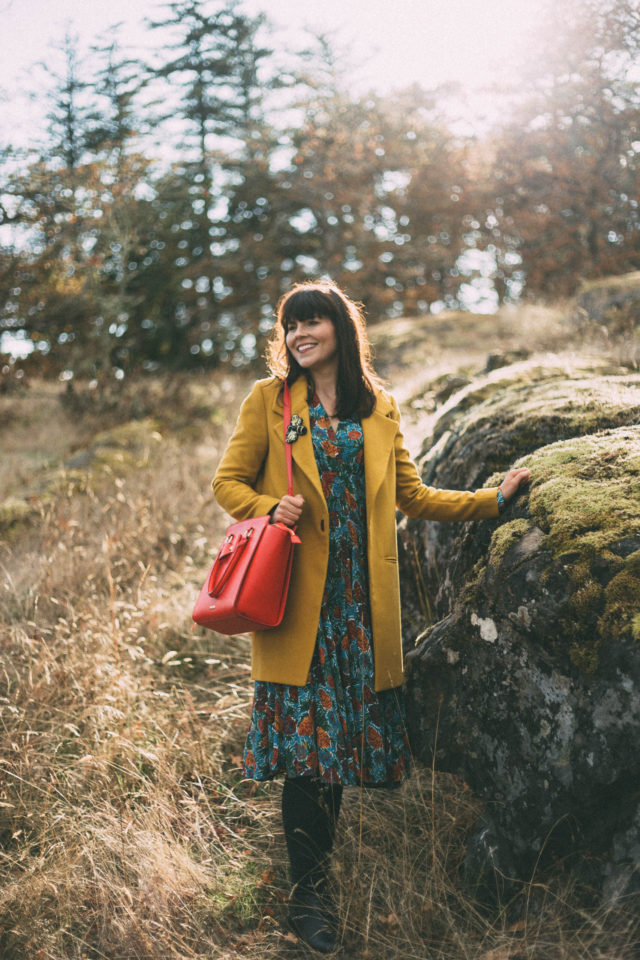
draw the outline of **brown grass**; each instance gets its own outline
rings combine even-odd
[[[209,480],[246,382],[211,380],[208,391],[214,409],[189,431],[158,410],[162,439],[127,458],[70,473],[27,525],[1,549],[0,746],[0,956],[5,960],[111,960],[298,957],[305,954],[285,926],[287,883],[279,816],[279,784],[258,785],[242,780],[240,761],[251,701],[247,641],[190,630],[190,609],[225,521],[209,495]],[[347,790],[338,837],[333,885],[343,928],[345,957],[396,960],[631,960],[639,932],[633,911],[624,905],[608,911],[594,906],[559,873],[524,885],[510,905],[482,910],[459,878],[465,837],[481,810],[477,801],[460,781],[421,770],[398,792]],[[85,420],[62,418],[46,387],[46,402],[58,452],[87,441]],[[32,399],[41,419],[38,436],[46,436],[46,412]],[[45,396],[34,383],[31,398]],[[19,493],[5,481],[5,493]]]

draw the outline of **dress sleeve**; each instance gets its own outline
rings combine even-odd
[[[396,504],[401,511],[411,517],[441,521],[462,521],[497,517],[499,512],[497,501],[497,488],[480,489],[475,492],[439,489],[427,486],[422,482],[416,466],[406,447],[400,424],[400,415],[395,399],[390,397],[393,408],[393,417],[399,425],[395,440],[396,486]]]
[[[214,495],[219,505],[237,520],[243,520],[251,517],[265,515],[279,503],[279,498],[257,492],[256,484],[268,452],[268,422],[264,398],[264,391],[257,382],[242,404],[234,430],[212,482]]]

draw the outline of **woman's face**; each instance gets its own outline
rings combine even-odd
[[[318,317],[305,320],[290,319],[287,323],[285,339],[287,347],[299,365],[305,370],[315,373],[326,371],[337,370],[338,357],[337,352],[337,339],[334,325],[329,317]]]

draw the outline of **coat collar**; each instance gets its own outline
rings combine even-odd
[[[377,391],[376,405],[372,414],[361,421],[364,439],[365,471],[367,509],[372,510],[375,497],[385,477],[398,429],[398,424],[393,416],[394,409],[391,401],[383,391]],[[322,488],[313,451],[307,395],[307,382],[305,377],[301,376],[290,386],[291,404],[291,412],[299,415],[308,431],[291,445],[293,458],[298,467],[306,474],[322,496]],[[276,415],[271,429],[280,442],[284,447],[283,424],[283,404],[282,389],[276,379],[272,409]]]

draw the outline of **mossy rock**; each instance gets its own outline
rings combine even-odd
[[[604,430],[632,425],[640,421],[640,376],[603,362],[576,361],[571,364],[537,359],[499,370],[478,380],[450,399],[443,408],[431,436],[424,441],[427,451],[418,463],[423,481],[431,486],[453,489],[475,489],[487,485],[497,485],[512,464],[545,446],[548,451],[539,469],[551,472],[554,457],[569,459],[587,450],[592,435]],[[470,575],[472,554],[485,554],[489,548],[487,527],[481,525],[472,528],[473,550],[461,551],[459,542],[464,530],[460,525],[432,523],[404,520],[400,525],[402,590],[404,632],[407,643],[423,629],[422,604],[417,603],[415,560],[416,552],[429,603],[438,619],[450,611],[457,591]],[[576,477],[574,498],[588,498],[583,507],[593,520],[592,542],[598,544],[596,487],[585,491]],[[616,475],[615,450],[601,450],[595,440],[592,468],[600,475]],[[545,498],[554,498],[562,486],[560,480],[551,481],[537,495],[537,510],[543,511]],[[572,440],[577,442],[556,449],[553,444]]]
[[[422,460],[427,483],[438,474],[438,483],[454,481],[458,472],[456,454],[466,463],[467,475],[459,477],[463,485],[484,480],[492,471],[492,460],[500,470],[505,462],[509,463],[530,450],[556,440],[637,421],[640,416],[640,376],[631,374],[612,363],[542,362],[538,359],[502,368],[483,378],[478,379],[452,397],[440,411],[432,433],[425,441]],[[482,455],[474,477],[469,472],[469,453],[479,444],[484,452],[487,442],[490,446],[486,456]]]
[[[415,367],[422,357],[451,348],[458,350],[461,343],[466,344],[468,350],[480,356],[500,345],[499,329],[494,316],[463,311],[444,311],[440,313],[392,319],[369,325],[368,333],[374,350],[376,369],[384,376],[389,370]]]
[[[466,556],[447,573],[453,600],[449,614],[433,624],[407,658],[407,703],[413,747],[419,758],[443,768],[464,778],[487,802],[487,819],[470,844],[468,868],[473,873],[496,869],[512,876],[526,877],[539,856],[571,857],[580,878],[600,882],[606,895],[631,889],[640,872],[639,798],[640,758],[636,746],[640,733],[640,426],[628,425],[543,445],[517,462],[531,469],[530,489],[497,520],[464,525],[456,542],[456,556]]]
[[[533,480],[529,498],[529,510],[534,521],[547,532],[546,544],[556,558],[578,556],[584,559],[607,554],[620,542],[632,542],[640,533],[640,427],[632,426],[571,439],[539,449],[519,462],[531,468]]]
[[[143,466],[157,454],[163,439],[154,420],[133,421],[97,434],[90,446],[77,451],[60,466],[44,469],[35,476],[22,497],[9,497],[0,504],[0,531],[6,536],[10,529],[15,536],[20,526],[38,519],[42,514],[43,507],[62,492],[68,493],[70,488],[79,493],[84,492],[104,480],[111,481],[114,476],[122,476]]]
[[[38,503],[17,497],[9,497],[0,502],[0,538],[6,542],[13,540],[24,526],[40,516],[40,509]]]
[[[566,608],[559,622],[561,628],[556,639],[568,651],[571,662],[583,673],[595,673],[600,666],[599,649],[609,641],[634,641],[634,619],[640,610],[640,503],[640,427],[626,427],[585,437],[574,438],[544,447],[519,462],[532,470],[532,481],[526,504],[519,505],[528,514],[498,527],[491,538],[488,565],[496,564],[496,558],[506,556],[513,541],[533,527],[542,532],[538,547],[548,555],[549,562],[541,575],[541,586],[551,589],[561,583],[566,597]]]
[[[159,430],[159,425],[156,421],[148,419],[140,421],[133,421],[98,433],[90,446],[79,451],[66,461],[64,468],[65,475],[81,474],[88,471],[96,475],[102,473],[119,473],[144,465],[162,441],[162,435]]]
[[[597,325],[605,329],[613,337],[633,333],[640,325],[640,270],[616,277],[608,277],[583,283],[575,298],[575,316],[580,327]]]

